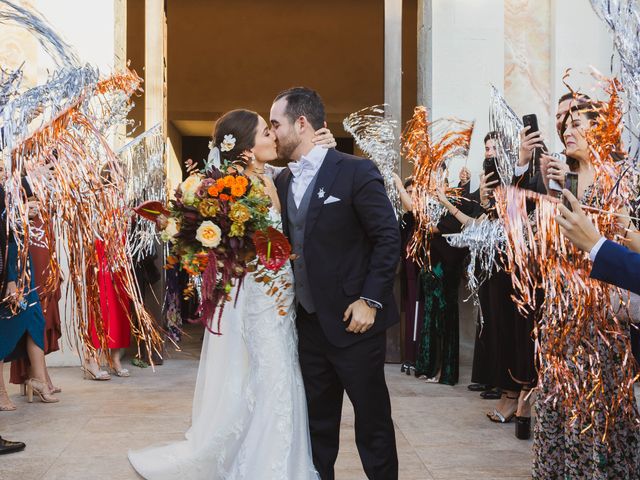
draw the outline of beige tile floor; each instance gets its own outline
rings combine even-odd
[[[127,462],[126,451],[156,443],[180,439],[190,423],[190,411],[198,358],[198,338],[193,338],[182,352],[176,352],[154,372],[131,367],[132,377],[103,383],[82,380],[79,369],[69,368],[52,369],[52,377],[64,390],[59,404],[47,405],[38,402],[30,404],[17,395],[17,387],[10,386],[12,397],[18,408],[17,412],[0,413],[0,434],[7,438],[25,441],[28,446],[22,453],[0,457],[0,480],[54,480],[97,479],[122,480],[139,478]],[[465,389],[470,377],[468,349],[463,352],[461,384],[455,387],[429,384],[400,373],[397,365],[387,365],[387,376],[392,398],[399,454],[401,480],[444,479],[467,480],[498,479],[502,480],[530,478],[531,443],[515,440],[512,425],[493,425],[483,414],[492,404]],[[353,414],[350,405],[345,403],[341,447],[336,473],[339,480],[365,479],[354,443]]]

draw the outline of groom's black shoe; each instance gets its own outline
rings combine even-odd
[[[14,442],[3,439],[0,436],[0,455],[18,452],[24,450],[26,446],[23,442]]]

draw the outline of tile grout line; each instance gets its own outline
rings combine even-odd
[[[53,467],[61,457],[62,455],[73,441],[77,438],[74,436],[68,442],[56,457],[54,458],[49,466],[40,478],[41,480],[45,478],[47,474]],[[85,428],[90,421],[92,417],[90,415],[85,422],[73,433],[76,435]]]
[[[433,474],[426,465],[421,457],[416,450],[416,448],[409,441],[404,433],[404,432],[401,427],[399,427],[394,421],[394,426],[396,427],[396,431],[400,433],[404,439],[407,444],[409,444],[414,454],[422,465],[431,478],[431,480],[435,480],[435,478]],[[399,397],[402,398],[407,398],[405,397]]]

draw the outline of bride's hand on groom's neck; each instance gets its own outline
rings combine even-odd
[[[326,121],[324,127],[316,131],[314,137],[312,141],[316,146],[320,146],[327,149],[336,147],[337,143],[333,135],[330,130],[326,126]]]

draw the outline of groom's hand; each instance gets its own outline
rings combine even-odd
[[[343,321],[348,322],[350,318],[351,320],[346,330],[347,332],[356,333],[364,333],[372,327],[374,323],[377,310],[372,307],[370,307],[364,300],[360,299],[350,304],[344,314]]]

